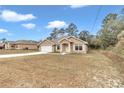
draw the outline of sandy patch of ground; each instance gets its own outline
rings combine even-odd
[[[14,58],[8,59],[0,59],[0,87],[123,87],[124,83],[123,77],[124,79],[124,73],[122,69],[124,68],[124,65],[121,64],[121,71],[119,68],[120,64],[118,64],[118,62],[114,62],[109,58],[102,54],[94,51],[90,53],[85,55],[77,54],[57,55],[40,55],[25,57]]]

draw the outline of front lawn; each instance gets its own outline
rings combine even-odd
[[[124,81],[124,73],[122,68],[120,71],[119,67],[123,68],[124,66],[124,64],[118,64],[116,61],[116,64],[110,59],[101,53],[99,52],[93,51],[88,54],[82,54],[84,55],[78,54],[69,54],[65,55],[51,54],[31,56],[14,58],[8,59],[0,59],[0,87],[123,87]]]

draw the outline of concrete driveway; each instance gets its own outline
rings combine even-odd
[[[0,58],[9,58],[18,57],[27,56],[34,55],[45,54],[49,54],[46,52],[33,52],[31,53],[26,53],[16,54],[12,54],[0,55]]]

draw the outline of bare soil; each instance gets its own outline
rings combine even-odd
[[[112,54],[111,55],[106,52],[103,53],[95,51],[91,51],[90,53],[86,54],[74,54],[60,55],[56,54],[42,55],[30,56],[26,57],[22,57],[7,59],[0,59],[0,87],[28,87],[43,88],[43,87],[47,88],[52,87],[56,88],[61,87],[84,87],[88,88],[97,87],[124,87],[124,63],[123,65],[124,60],[123,58],[119,58],[118,60],[118,56],[114,57],[116,56]]]

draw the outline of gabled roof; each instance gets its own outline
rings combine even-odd
[[[28,41],[24,40],[26,41],[22,40],[24,41],[20,40],[18,41],[9,41],[6,43],[15,44],[38,44],[38,42]]]
[[[87,44],[89,43],[85,41],[75,37],[73,36],[72,36],[68,37],[68,38],[72,37],[86,44]]]
[[[64,37],[57,39],[50,40],[46,39],[40,42],[38,45],[42,44],[43,42],[47,40],[49,42],[53,44],[57,44],[61,41],[65,39],[70,42],[72,41],[67,40],[72,37],[73,38],[82,42],[86,44],[87,44],[89,43],[85,41],[78,38],[74,36],[64,36]]]
[[[42,41],[37,45],[39,45],[46,41],[50,42],[51,44],[55,44],[55,42],[51,40],[46,39]]]
[[[16,41],[9,41],[5,42],[8,43],[15,44]]]
[[[71,38],[73,38],[82,42],[86,44],[87,44],[89,43],[85,41],[75,37],[76,36],[68,36],[68,37],[60,39],[59,42],[64,39],[67,39],[69,41],[68,39]],[[70,42],[71,42],[72,41],[70,41]]]

